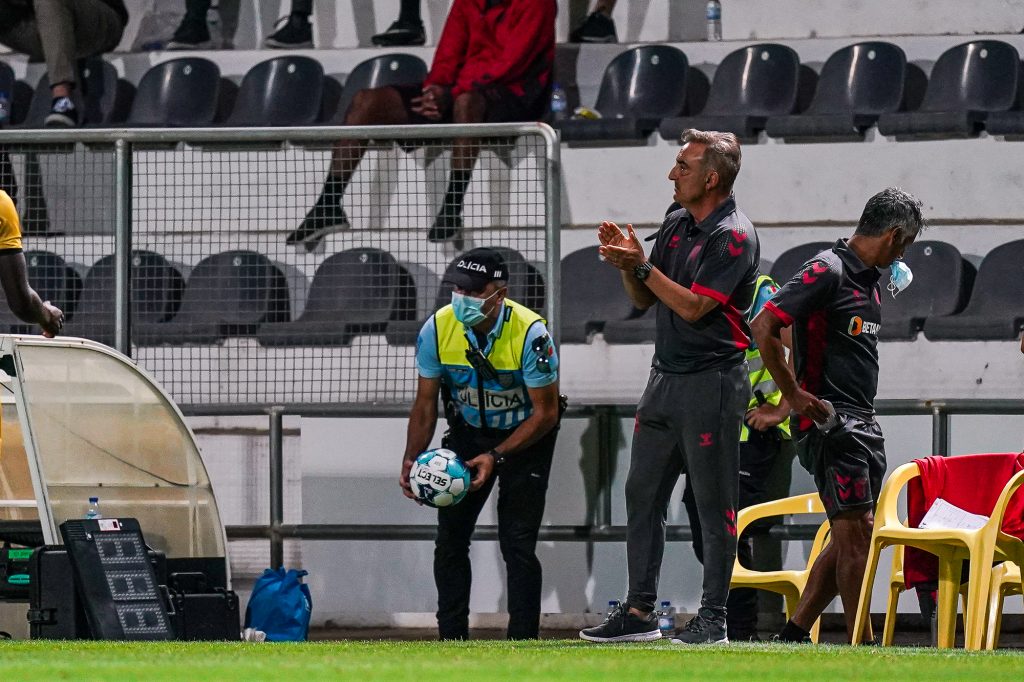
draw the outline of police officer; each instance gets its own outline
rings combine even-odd
[[[756,345],[751,345],[745,353],[752,394],[740,432],[739,509],[780,497],[767,490],[773,471],[782,466],[787,473],[794,454],[790,433],[789,407],[764,364]],[[736,588],[729,591],[726,616],[727,634],[730,641],[747,641],[757,639],[757,590],[750,588]],[[703,547],[701,527],[693,490],[688,478],[683,498],[691,529],[693,546],[697,559],[703,564]],[[778,290],[776,283],[768,275],[758,275],[754,298],[746,316],[749,323]],[[738,539],[737,552],[740,564],[753,568],[754,542],[748,532]],[[781,495],[788,493],[789,478],[786,474],[781,482]],[[784,332],[783,341],[790,348],[790,335]]]
[[[467,639],[471,579],[469,542],[481,509],[498,480],[498,530],[500,547],[507,571],[508,639],[525,639],[538,637],[542,573],[535,549],[544,506],[559,418],[558,357],[543,320],[537,313],[507,298],[507,267],[498,251],[481,247],[463,254],[443,280],[454,287],[451,304],[440,309],[425,322],[417,341],[416,363],[419,376],[415,400],[410,417],[400,482],[406,496],[415,499],[408,483],[413,459],[431,443],[438,416],[438,397],[443,394],[449,427],[442,444],[456,452],[474,472],[469,493],[458,505],[439,509],[434,568],[438,597],[438,624],[440,639]]]

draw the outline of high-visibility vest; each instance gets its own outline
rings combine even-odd
[[[498,336],[494,338],[486,358],[497,372],[497,379],[484,382],[484,409],[488,427],[506,429],[514,428],[532,413],[532,406],[522,374],[522,358],[528,331],[537,322],[545,323],[540,315],[526,307],[505,298],[502,325]],[[446,381],[464,419],[472,426],[480,427],[477,373],[467,358],[466,352],[469,348],[465,325],[457,320],[449,303],[434,314],[437,335],[438,357],[445,370]]]
[[[754,409],[760,404],[754,391],[760,391],[768,404],[778,405],[782,398],[782,393],[764,365],[759,349],[753,345],[746,350],[745,355],[749,370],[749,375],[752,397],[747,409]],[[776,283],[766,275],[761,275],[756,279],[754,298],[751,304],[751,317],[756,313],[752,309],[763,286],[777,287]],[[784,439],[791,438],[789,417],[776,427]],[[741,430],[740,442],[746,442],[749,437],[749,428],[744,420]]]

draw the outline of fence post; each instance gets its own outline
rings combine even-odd
[[[114,147],[115,179],[115,287],[114,316],[115,348],[127,357],[131,355],[130,334],[130,298],[132,235],[132,145],[124,139],[116,139]]]
[[[950,416],[941,405],[932,405],[932,450],[935,455],[946,457],[950,452]]]
[[[284,490],[283,461],[283,420],[284,408],[279,406],[269,408],[269,467],[270,509],[270,564],[272,568],[282,567],[284,562],[284,543],[281,531],[283,523]]]
[[[545,260],[547,326],[552,340],[557,349],[560,338],[561,289],[560,284],[560,246],[561,230],[560,211],[561,207],[560,162],[560,136],[556,131],[545,124],[540,124],[545,150],[546,171],[545,176]]]

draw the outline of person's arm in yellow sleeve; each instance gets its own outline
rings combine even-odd
[[[60,309],[42,300],[29,284],[26,263],[21,244],[20,224],[13,202],[7,194],[0,189],[0,286],[3,290],[12,313],[23,321],[41,325],[44,336],[52,338],[62,331],[64,315]]]

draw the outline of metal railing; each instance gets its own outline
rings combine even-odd
[[[288,415],[347,418],[386,417],[408,417],[408,410],[398,406],[356,406],[298,405],[270,407],[265,412],[269,418],[270,520],[268,525],[227,526],[228,539],[267,539],[270,543],[271,565],[276,566],[283,562],[285,540],[379,540],[432,541],[437,533],[433,525],[345,524],[285,524],[283,517],[283,416]],[[564,417],[597,419],[599,486],[600,503],[596,506],[596,518],[586,525],[547,525],[540,527],[540,541],[585,542],[623,542],[626,536],[626,526],[613,524],[611,492],[614,473],[611,469],[614,420],[632,417],[635,412],[635,404],[601,405],[571,406]],[[931,454],[943,456],[950,455],[951,415],[1024,415],[1024,402],[1017,400],[997,400],[969,399],[924,401],[910,400],[880,400],[876,402],[876,413],[881,416],[930,416],[932,421]],[[787,540],[811,540],[819,527],[814,524],[777,524],[768,530],[769,537]],[[189,408],[185,413],[193,416],[240,416],[253,414],[226,406],[211,410]],[[690,541],[692,537],[689,526],[674,525],[667,527],[666,536],[669,541]],[[497,525],[479,525],[474,533],[473,540],[498,540]]]

